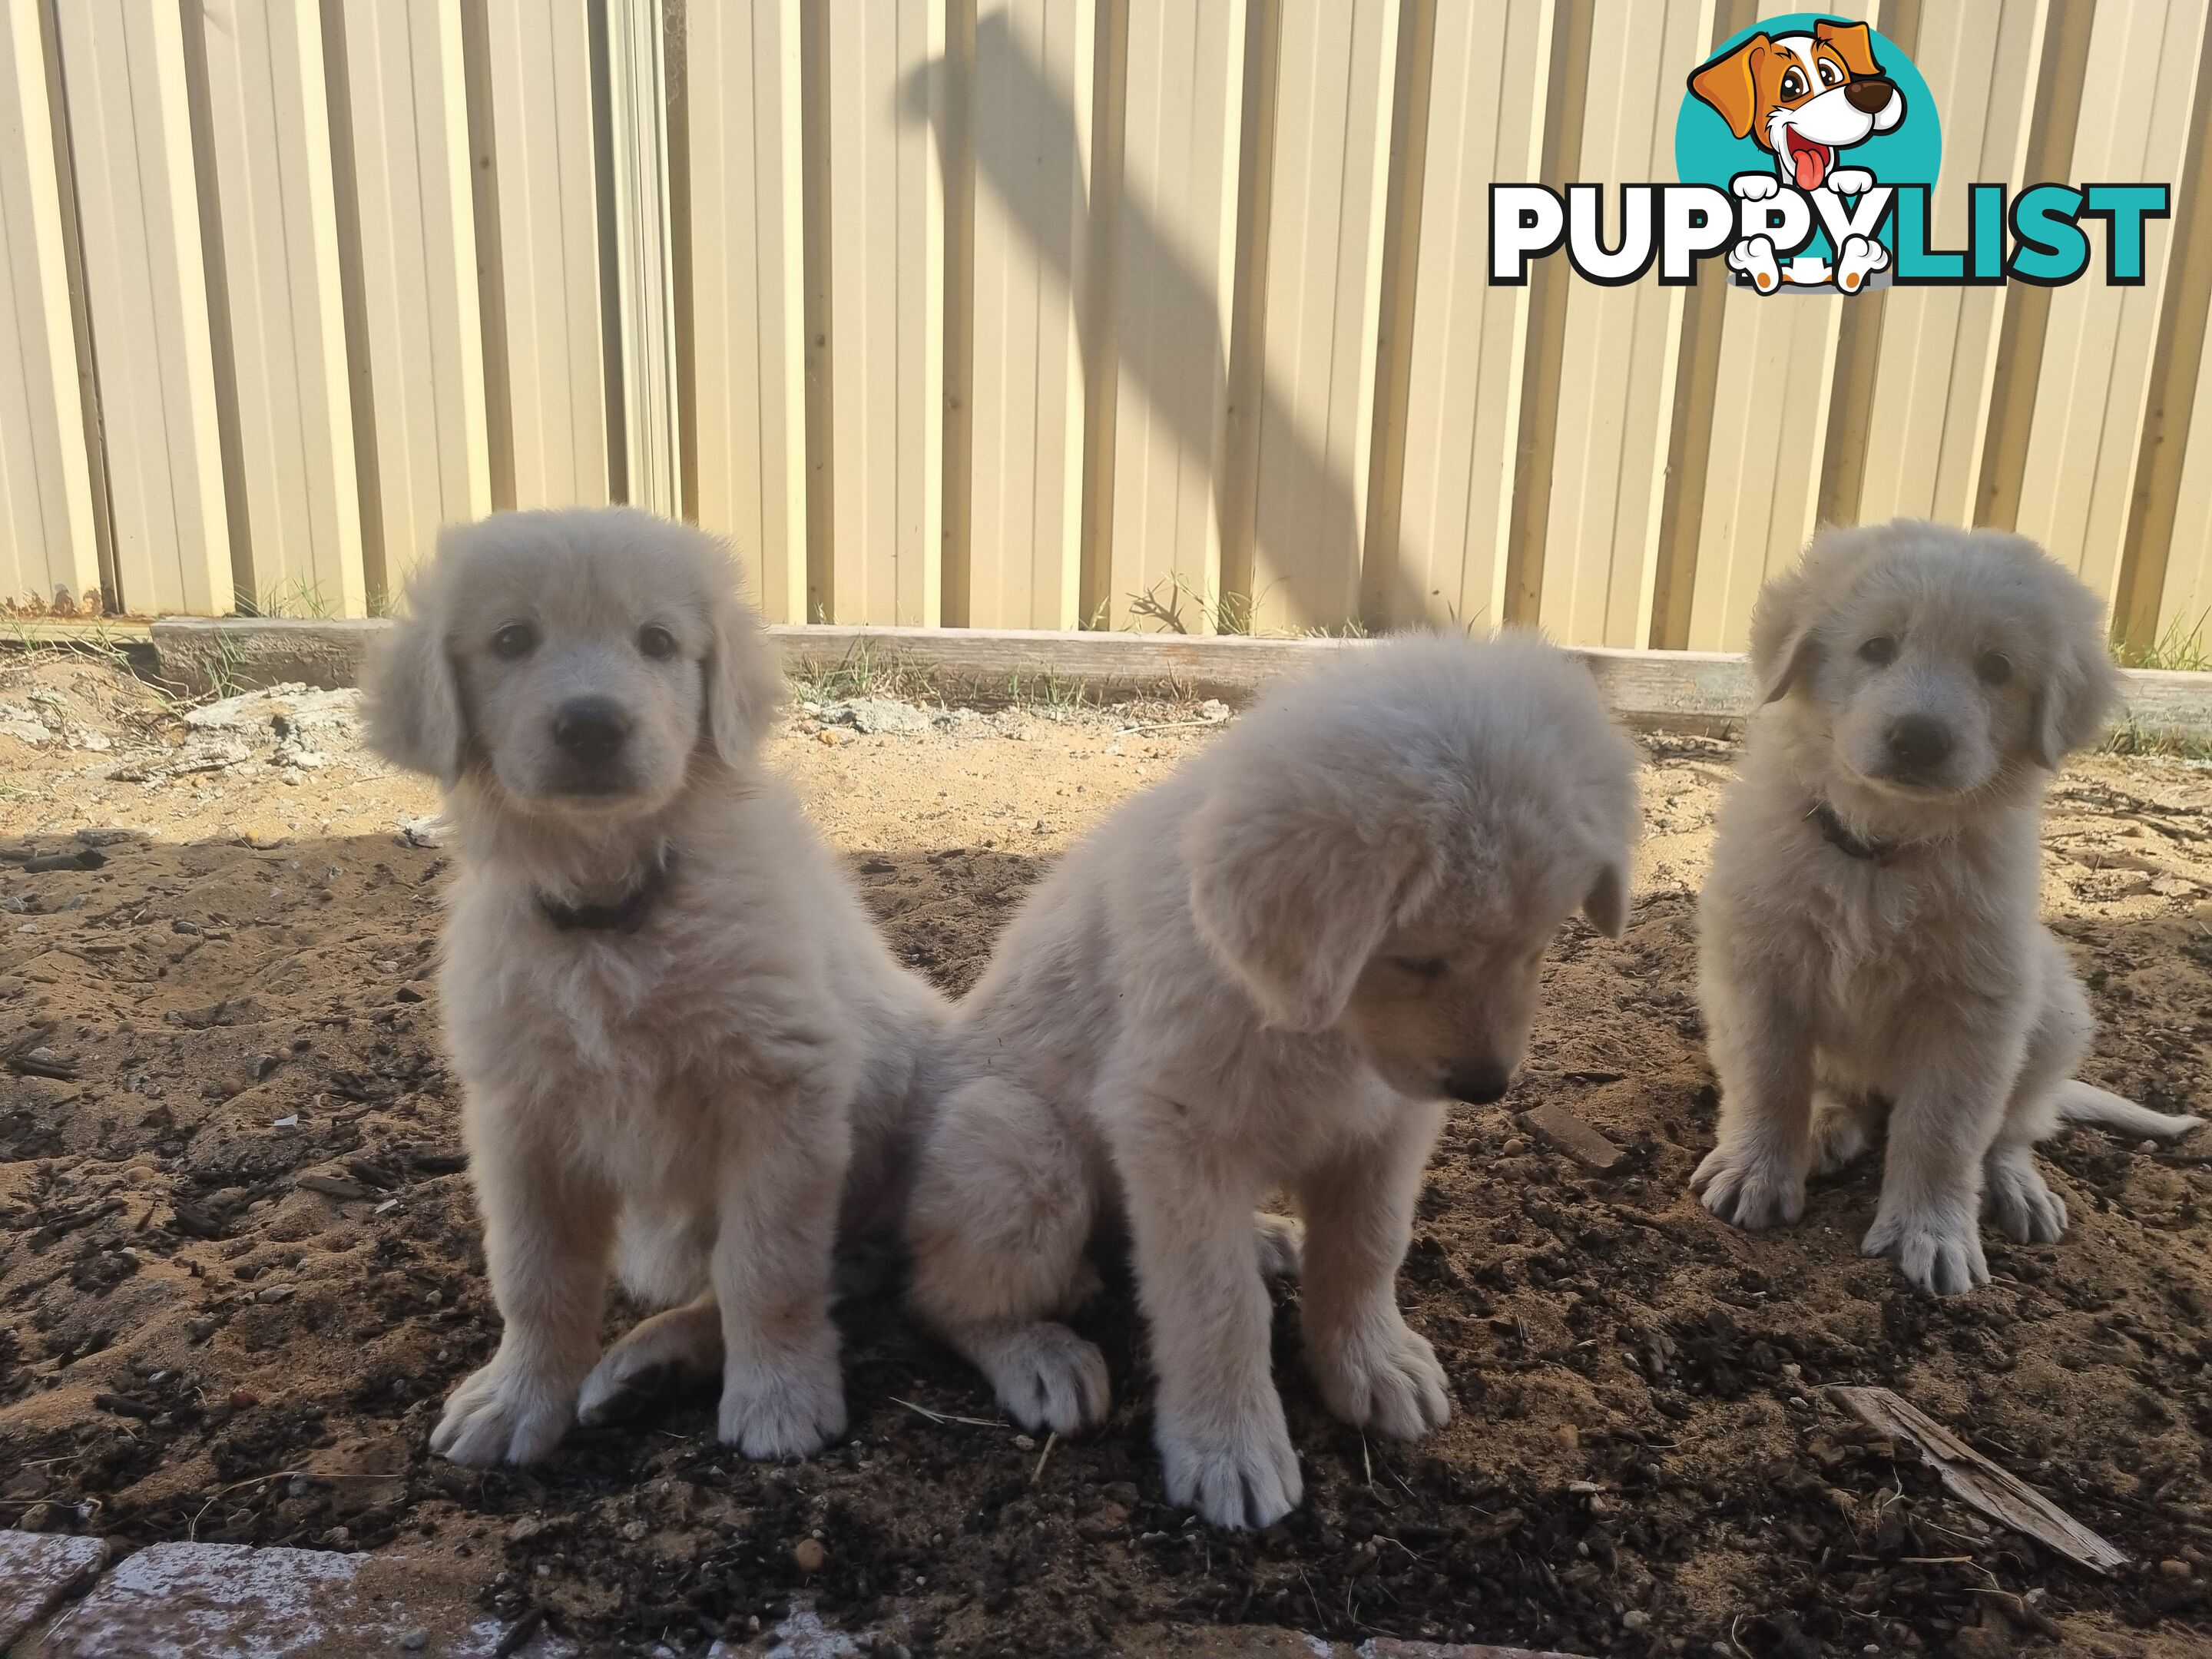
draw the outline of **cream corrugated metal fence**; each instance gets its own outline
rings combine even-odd
[[[1551,259],[1521,289],[1486,281],[1492,182],[1668,179],[1686,74],[1724,37],[1784,6],[1698,0],[0,0],[0,597],[25,607],[357,614],[381,607],[447,523],[504,507],[634,500],[728,534],[771,618],[927,625],[1292,629],[1532,620],[1576,644],[1738,647],[1755,591],[1819,524],[1908,513],[2021,528],[2083,574],[2137,644],[2200,637],[2212,600],[2212,226],[2203,210],[2212,148],[2211,0],[1856,0],[1832,12],[1870,21],[1911,54],[1936,95],[1945,139],[1934,240],[1960,245],[1969,182],[2142,179],[2175,185],[2174,217],[2151,224],[2141,287],[1896,289],[1850,299],[1762,300],[1708,265],[1696,288],[1594,286]]]

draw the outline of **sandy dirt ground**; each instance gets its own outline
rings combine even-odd
[[[0,657],[0,1524],[107,1534],[450,1552],[503,1618],[537,1607],[590,1651],[692,1653],[768,1626],[799,1597],[835,1625],[885,1628],[912,1654],[1217,1651],[1222,1626],[1514,1643],[1595,1655],[2190,1655],[2212,1653],[2212,1133],[2160,1151],[2078,1131],[2045,1152],[2075,1226],[2055,1247],[1989,1243],[1995,1284],[1969,1298],[1930,1301],[1855,1250],[1875,1200],[1871,1171],[1821,1187],[1796,1230],[1753,1238],[1720,1227],[1684,1191],[1711,1135],[1715,1097],[1692,996],[1693,902],[1731,750],[1708,741],[1653,742],[1633,925],[1618,945],[1574,927],[1556,945],[1530,1064],[1507,1102],[1455,1113],[1431,1169],[1401,1293],[1454,1379],[1455,1420],[1417,1449],[1373,1443],[1328,1419],[1297,1364],[1296,1288],[1280,1292],[1277,1367],[1308,1481],[1305,1507],[1262,1535],[1224,1536],[1167,1506],[1152,1451],[1143,1334],[1123,1275],[1078,1321],[1109,1352],[1119,1401],[1110,1423],[1078,1443],[1040,1447],[1001,1421],[976,1379],[881,1297],[845,1308],[851,1437],[808,1465],[748,1466],[714,1443],[708,1394],[670,1397],[633,1422],[580,1434],[542,1471],[471,1474],[427,1455],[438,1403],[495,1343],[430,977],[444,877],[432,791],[362,755],[349,694],[274,696],[191,712],[85,657]],[[1218,708],[958,713],[867,705],[788,718],[771,744],[903,957],[956,993],[971,981],[1024,888],[1086,824],[1208,741]],[[2212,1105],[2212,769],[2179,761],[2094,758],[2058,781],[2046,832],[2045,911],[2081,965],[2104,1027],[2088,1077],[2167,1110]],[[1858,1427],[1825,1390],[1840,1382],[1890,1385],[2115,1540],[2134,1560],[2109,1578],[2084,1571],[1947,1498],[1908,1449]],[[1549,1104],[1577,1113],[1628,1154],[1601,1176],[1530,1134],[1515,1115]]]

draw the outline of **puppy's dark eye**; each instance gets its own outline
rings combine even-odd
[[[1800,71],[1793,68],[1785,73],[1779,88],[1780,95],[1786,99],[1794,99],[1802,96],[1807,90],[1807,85]]]
[[[2003,685],[2010,679],[2013,667],[2007,657],[1999,652],[1991,651],[1981,655],[1976,665],[1977,676],[1985,684],[1993,687]]]
[[[1884,666],[1893,661],[1898,654],[1898,643],[1893,636],[1879,635],[1868,640],[1860,647],[1858,654],[1863,660],[1877,666]]]
[[[492,648],[495,655],[507,659],[519,659],[530,653],[538,642],[537,631],[530,623],[513,623],[501,627],[492,637]]]
[[[1448,963],[1442,957],[1398,957],[1392,959],[1394,966],[1413,977],[1425,980],[1433,980],[1442,977],[1448,969]]]
[[[1839,83],[1845,78],[1842,69],[1832,61],[1823,58],[1817,62],[1823,85],[1832,87]]]
[[[668,629],[656,625],[648,625],[641,629],[638,637],[638,647],[646,657],[657,660],[664,660],[672,657],[677,652],[677,641]]]

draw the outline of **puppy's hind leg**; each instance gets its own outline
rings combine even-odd
[[[1254,1214],[1261,1274],[1270,1279],[1295,1279],[1301,1275],[1306,1229],[1297,1218],[1261,1210]]]
[[[642,1320],[608,1350],[585,1380],[579,1396],[577,1419],[587,1426],[617,1418],[629,1403],[665,1380],[707,1380],[717,1376],[722,1368],[723,1345],[720,1309],[711,1291],[683,1307],[665,1310]]]
[[[1053,1317],[1073,1310],[1096,1285],[1083,1255],[1096,1209],[1096,1186],[1086,1151],[1058,1122],[1048,1104],[1018,1086],[993,1079],[966,1083],[949,1097],[924,1156],[908,1213],[908,1230],[913,1256],[910,1296],[915,1309],[948,1343],[984,1372],[1003,1408],[1024,1427],[1070,1434],[1103,1418],[1110,1399],[1105,1363],[1098,1349]]]
[[[1811,1172],[1819,1177],[1838,1174],[1861,1158],[1870,1148],[1887,1105],[1869,1097],[1825,1085],[1815,1091],[1810,1141]]]
[[[2060,1118],[2059,1094],[2089,1048],[2094,1022],[2085,996],[2064,960],[2053,949],[2047,966],[2044,1004],[2028,1036],[2023,1060],[1999,1129],[1984,1159],[1984,1212],[2007,1237],[2020,1243],[2057,1242],[2069,1223],[2064,1200],[2051,1190],[2033,1157],[2033,1145],[2056,1131]]]

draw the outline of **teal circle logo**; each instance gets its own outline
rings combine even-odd
[[[1941,123],[1927,82],[1900,46],[1871,27],[1815,11],[1772,17],[1735,34],[1691,73],[1677,121],[1674,158],[1680,181],[1717,186],[1752,206],[1788,187],[1818,206],[1814,192],[1826,191],[1832,205],[1848,209],[1871,186],[1935,185],[1941,163]],[[1838,259],[1821,214],[1814,213],[1811,237],[1800,248],[1776,248],[1781,285],[1837,291],[1835,279],[1821,275]],[[1877,261],[1883,277],[1894,247],[1894,213],[1887,211],[1871,238],[1886,253],[1861,252],[1860,266]],[[1759,263],[1731,252],[1730,264],[1747,277]],[[1843,291],[1856,291],[1857,283],[1844,277]]]

